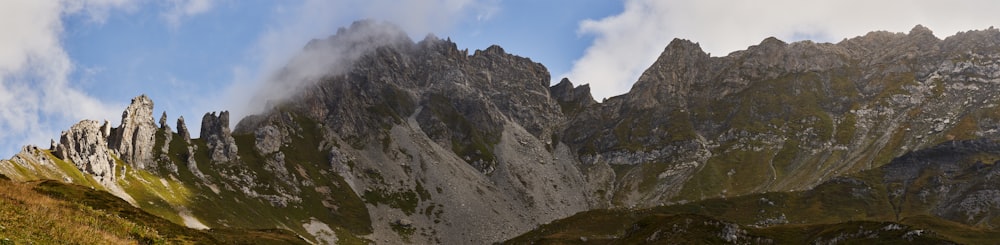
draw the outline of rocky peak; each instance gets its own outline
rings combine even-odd
[[[155,143],[155,134],[157,127],[153,117],[153,101],[145,95],[141,95],[133,98],[131,103],[122,114],[122,122],[118,128],[113,129],[108,143],[110,148],[117,151],[121,159],[141,169],[146,169],[153,164],[154,154],[152,149]]]
[[[656,107],[663,100],[677,100],[681,94],[687,94],[693,82],[707,80],[703,77],[708,75],[705,71],[709,66],[710,56],[702,50],[699,44],[683,39],[674,39],[664,50],[657,59],[640,77],[631,89],[627,97],[628,103],[639,109],[646,109]]]
[[[237,148],[235,140],[232,136],[229,126],[229,111],[221,111],[217,116],[215,112],[210,113],[206,113],[202,120],[202,124],[200,133],[202,138],[205,140],[213,162],[228,162],[237,159]]]
[[[100,132],[101,132],[103,137],[107,138],[111,136],[111,133],[112,127],[109,121],[105,120],[104,120],[102,124],[101,123]]]
[[[478,56],[485,55],[487,56],[492,55],[505,55],[507,54],[503,48],[498,45],[492,45],[490,46],[484,50],[476,50],[474,54],[474,56]]]
[[[700,44],[684,39],[675,38],[670,42],[664,50],[660,57],[678,58],[689,57],[693,57],[708,56],[708,54],[704,52],[700,46]]]
[[[918,24],[912,28],[908,34],[910,36],[930,35],[933,36],[933,32],[928,28],[922,25]]]
[[[161,116],[159,120],[160,129],[169,130],[169,126],[167,123],[167,115],[165,111],[164,111]]]
[[[443,40],[439,38],[432,34],[428,34],[426,38],[418,43],[417,42],[417,46],[424,50],[428,53],[435,53],[443,55],[447,58],[454,59],[458,59],[467,56],[468,50],[459,51],[457,47],[457,44],[451,41],[450,38]]]
[[[945,38],[941,47],[951,53],[968,53],[970,52],[982,55],[993,52],[1000,44],[1000,30],[997,29],[991,26],[990,28],[984,30],[960,32],[953,36]]]
[[[59,143],[55,147],[54,156],[71,162],[84,172],[92,175],[102,184],[107,185],[115,181],[114,169],[116,165],[111,152],[106,141],[106,134],[102,131],[102,127],[97,121],[89,120],[84,120],[74,125],[68,130],[62,132]]]
[[[180,136],[185,142],[190,143],[191,138],[190,133],[185,123],[184,118],[185,117],[181,116],[177,119],[176,125],[177,129],[177,132]]]
[[[323,52],[331,48],[349,50],[356,49],[361,52],[366,53],[373,47],[388,45],[396,45],[413,43],[406,33],[399,27],[389,23],[372,20],[361,20],[353,22],[348,28],[339,28],[336,34],[325,39],[315,39],[310,41],[305,48],[306,53],[318,51]]]
[[[918,55],[914,52],[921,52],[920,56],[929,52],[936,51],[941,40],[936,37],[931,30],[921,25],[917,25],[907,34],[907,44],[911,47],[908,55],[911,57]]]
[[[588,107],[597,103],[593,98],[590,92],[589,84],[586,84],[575,87],[568,78],[563,78],[558,84],[549,88],[550,93],[560,106],[563,113],[569,117],[573,117],[577,113]]]

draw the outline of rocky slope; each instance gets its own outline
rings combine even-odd
[[[924,216],[991,230],[993,194],[980,179],[988,176],[967,176],[941,191],[912,196],[914,186],[925,186],[926,175],[892,168],[894,158],[950,140],[996,137],[999,117],[996,108],[1000,81],[1000,31],[993,29],[963,33],[941,40],[919,25],[908,34],[875,32],[835,44],[803,42],[789,44],[773,38],[724,57],[711,57],[690,41],[674,40],[627,94],[597,103],[590,95],[588,86],[575,86],[567,78],[549,88],[550,75],[542,65],[494,46],[471,53],[432,35],[416,43],[394,25],[362,20],[328,38],[313,41],[273,79],[272,88],[294,88],[259,114],[241,119],[232,130],[228,111],[203,115],[200,138],[192,139],[183,118],[178,118],[174,133],[164,112],[156,125],[152,101],[144,95],[134,98],[118,126],[86,120],[68,129],[48,150],[29,145],[11,159],[0,162],[0,173],[16,180],[52,179],[107,191],[151,213],[194,228],[286,229],[316,243],[488,243],[506,240],[554,220],[592,209],[634,207],[693,207],[720,198],[787,192],[799,199],[853,174],[886,171],[884,196],[842,203],[844,211],[871,200],[878,211],[893,210],[897,218],[866,213],[838,212],[802,223],[867,221],[904,223],[901,217]],[[678,223],[680,218],[704,221],[697,229],[759,225],[756,221],[727,219],[715,214],[686,210],[702,216],[656,217],[651,222]],[[789,214],[765,218],[787,223],[796,219]],[[935,162],[903,169],[935,169]],[[911,200],[934,197],[935,202],[918,204]],[[752,231],[758,239],[775,230]],[[934,154],[911,158],[918,163]]]
[[[583,243],[635,243],[630,241],[682,241],[696,239],[712,243],[793,244],[891,243],[948,244],[952,241],[964,244],[992,244],[1000,235],[995,223],[1000,206],[996,205],[1000,188],[992,179],[1000,170],[1000,143],[993,138],[961,141],[950,141],[904,155],[881,167],[828,180],[812,189],[803,191],[762,193],[729,198],[715,198],[689,203],[645,209],[598,210],[585,212],[544,225],[537,229],[507,242],[512,244]]]

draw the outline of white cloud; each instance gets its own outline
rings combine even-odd
[[[358,19],[371,19],[390,22],[398,25],[415,39],[419,40],[429,33],[443,33],[454,27],[458,22],[467,20],[486,21],[499,10],[499,2],[495,0],[362,0],[343,1],[305,0],[300,3],[277,7],[274,16],[275,22],[260,36],[251,52],[256,63],[233,69],[234,79],[227,90],[226,95],[209,102],[208,110],[230,110],[235,123],[242,117],[263,110],[268,99],[251,96],[262,92],[273,92],[269,89],[276,87],[266,85],[267,79],[290,61],[310,40],[324,38],[335,33],[338,28],[347,26]]]
[[[61,19],[64,15],[85,14],[93,20],[102,21],[108,9],[129,6],[126,1],[43,1],[25,0],[23,1],[5,1],[0,9],[0,29],[4,30],[4,35],[0,35],[0,142],[0,154],[9,155],[17,151],[22,144],[28,143],[41,145],[48,143],[49,139],[58,137],[60,130],[83,118],[107,118],[117,114],[110,107],[75,87],[67,79],[73,68],[73,63],[63,49],[60,39],[63,28]]]
[[[954,1],[908,0],[876,1],[853,0],[835,1],[748,0],[729,1],[715,0],[681,1],[671,0],[626,0],[623,13],[598,20],[585,20],[580,23],[579,34],[595,36],[593,43],[565,76],[578,83],[590,83],[594,96],[598,99],[626,93],[636,79],[658,56],[674,37],[700,42],[701,48],[717,57],[758,43],[766,37],[773,36],[791,42],[803,37],[828,38],[820,41],[836,42],[842,39],[858,36],[874,30],[905,32],[917,24],[922,24],[930,28],[940,37],[971,29],[983,29],[1000,22],[1000,15],[994,14],[1000,2],[983,0]]]
[[[169,0],[168,2],[169,8],[161,14],[171,28],[175,28],[179,27],[183,19],[189,17],[207,12],[213,8],[213,0]]]

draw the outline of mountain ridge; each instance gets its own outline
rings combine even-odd
[[[284,228],[316,243],[475,243],[504,241],[547,223],[584,211],[607,208],[649,208],[768,193],[808,191],[839,177],[882,168],[910,152],[948,141],[998,137],[999,114],[994,108],[1000,100],[989,92],[1000,90],[1000,31],[993,29],[961,33],[941,40],[921,25],[906,33],[874,32],[834,44],[805,41],[786,43],[773,37],[724,57],[712,57],[691,41],[674,39],[626,94],[595,102],[587,85],[576,86],[567,78],[550,87],[550,75],[543,65],[493,46],[470,53],[432,35],[415,43],[397,27],[383,22],[359,21],[328,38],[313,40],[272,79],[272,88],[291,87],[292,91],[279,93],[263,113],[242,118],[231,131],[228,111],[204,114],[200,138],[192,139],[181,116],[174,132],[168,125],[165,111],[156,125],[152,101],[144,95],[134,98],[117,127],[86,120],[73,126],[48,150],[30,146],[0,165],[0,173],[19,181],[50,179],[106,190],[155,215],[193,227],[265,229]],[[952,213],[938,211],[926,213],[944,219],[958,219]],[[964,194],[940,194],[961,203]],[[945,204],[941,210],[958,210]]]

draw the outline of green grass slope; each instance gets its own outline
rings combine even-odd
[[[19,182],[0,176],[0,243],[5,244],[212,244],[308,244],[303,240],[290,232],[279,230],[244,230],[234,229],[200,230],[187,228],[146,212],[106,192],[82,186],[65,184],[52,180],[43,181]]]

